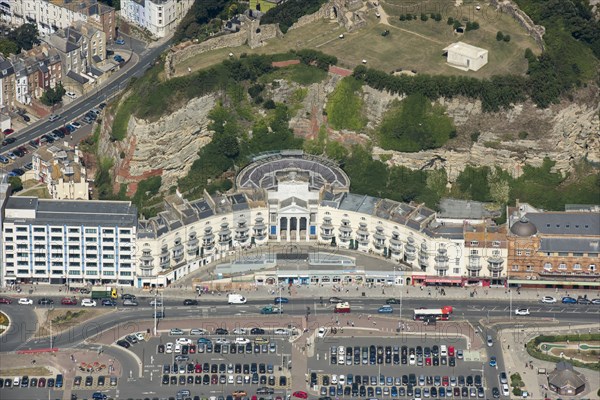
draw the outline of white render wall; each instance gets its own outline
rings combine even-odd
[[[123,0],[121,3],[121,16],[128,21],[135,24],[144,29],[146,29],[155,36],[161,38],[166,36],[175,31],[178,24],[194,3],[190,0],[170,0],[159,2],[154,2],[147,0],[142,5],[132,0]]]

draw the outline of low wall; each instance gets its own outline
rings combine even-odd
[[[545,34],[545,27],[538,25],[536,25],[526,13],[519,9],[518,5],[506,0],[501,1],[495,0],[491,0],[491,4],[504,13],[508,14],[520,24],[536,42],[542,51],[544,51],[545,47],[543,39],[543,35]]]
[[[171,78],[175,71],[175,65],[176,65],[194,56],[209,51],[229,47],[237,47],[243,45],[246,41],[248,36],[246,30],[243,29],[238,32],[212,38],[197,44],[193,44],[185,47],[179,50],[172,50],[167,54],[165,62],[165,71],[167,78]]]

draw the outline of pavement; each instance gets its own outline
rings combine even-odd
[[[440,293],[442,288],[414,286],[401,286],[361,285],[349,284],[351,285],[312,286],[308,285],[296,286],[283,286],[281,292],[282,296],[293,298],[317,298],[322,297],[326,299],[332,296],[337,296],[350,299],[364,297],[386,299],[392,297],[440,299],[449,302],[454,299],[467,300],[472,297],[475,301],[484,301],[505,300],[512,296],[514,305],[520,302],[539,302],[543,296],[553,296],[559,300],[563,296],[570,296],[575,297],[587,295],[588,298],[600,298],[600,293],[596,290],[570,290],[540,289],[508,289],[501,287],[467,287],[461,288],[447,287],[443,288],[445,294]],[[67,296],[66,285],[46,285],[42,284],[32,285],[20,285],[21,292],[8,288],[1,288],[0,293],[13,297],[42,296]],[[234,293],[240,293],[250,300],[271,299],[279,294],[279,289],[275,286],[264,285],[242,288]],[[164,297],[176,299],[195,298],[197,294],[190,284],[174,284],[167,288],[158,290]],[[122,288],[121,292],[145,297],[152,296],[156,293],[150,290],[131,287]],[[225,296],[228,292],[213,291],[201,295],[201,298],[216,299]]]

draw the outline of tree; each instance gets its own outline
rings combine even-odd
[[[498,31],[496,36],[496,40],[498,41],[502,41],[504,38],[504,36],[502,32],[500,31]]]
[[[10,54],[17,54],[19,50],[17,43],[13,41],[6,38],[2,38],[1,40],[0,38],[0,53],[2,53],[6,58]]]
[[[22,190],[23,188],[23,186],[21,178],[17,176],[14,176],[9,178],[9,182],[12,192],[18,192]]]
[[[10,33],[8,37],[10,40],[16,43],[19,49],[29,50],[35,45],[39,44],[40,40],[38,39],[39,33],[36,25],[34,24],[27,23],[20,26]]]
[[[429,18],[426,14],[422,13],[421,13],[420,17],[421,21],[427,21]]]
[[[48,106],[52,106],[60,102],[63,96],[65,95],[66,91],[60,82],[55,88],[50,88],[44,92],[40,100],[44,105]]]
[[[509,43],[511,39],[510,35],[506,34],[505,36],[504,34],[503,41],[508,43],[508,41]]]
[[[454,19],[452,17],[448,17],[447,22],[448,25],[453,25],[454,23]]]

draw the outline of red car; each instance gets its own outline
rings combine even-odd
[[[12,300],[8,298],[0,298],[0,304],[11,304],[12,302]]]
[[[202,368],[201,364],[197,363],[196,365],[195,363],[195,373],[202,373]]]
[[[196,352],[196,346],[192,344],[192,345],[189,346],[189,353],[191,354],[195,354]]]
[[[301,391],[297,391],[292,394],[293,398],[294,397],[302,399],[307,399],[308,397],[308,396],[307,392]]]
[[[442,379],[442,386],[446,386],[445,387],[449,386],[449,377],[447,376],[443,376]]]
[[[14,130],[12,129],[7,129],[3,131],[4,135],[7,136],[12,134],[13,132],[14,134]]]
[[[77,305],[77,300],[74,298],[64,298],[61,300],[61,304],[64,305]]]

